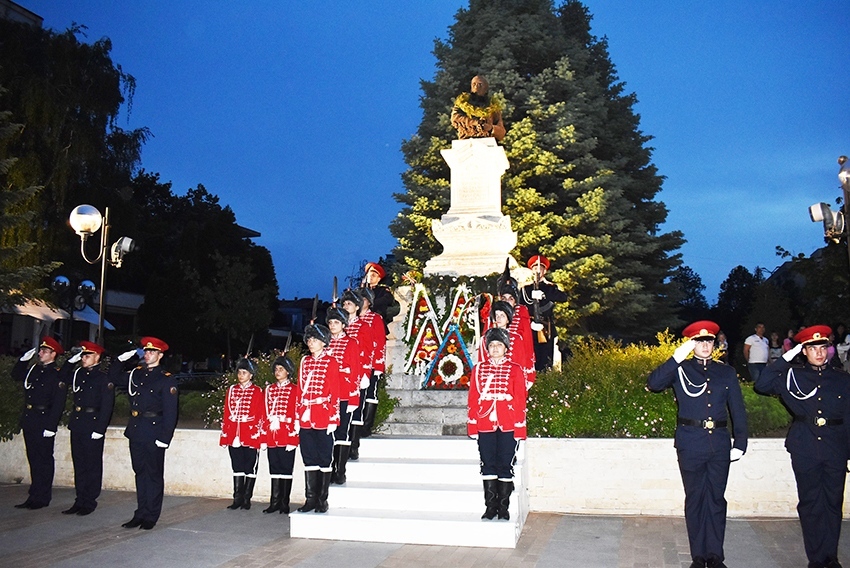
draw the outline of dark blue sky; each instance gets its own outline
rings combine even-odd
[[[263,233],[257,242],[271,250],[283,297],[330,296],[332,276],[346,277],[362,259],[377,259],[395,245],[387,226],[400,209],[391,194],[403,191],[401,141],[413,135],[421,119],[419,80],[434,77],[433,39],[446,37],[456,11],[467,3],[459,0],[342,2],[210,1],[16,0],[45,18],[44,26],[63,31],[74,22],[87,26],[90,42],[107,35],[113,42],[113,60],[138,81],[131,114],[121,116],[122,128],[149,127],[154,136],[144,147],[143,167],[170,182],[178,195],[200,183],[234,209],[239,223]],[[775,268],[780,261],[773,252],[776,245],[807,254],[822,244],[822,228],[808,220],[807,206],[839,197],[837,156],[850,153],[847,68],[850,46],[847,39],[848,3],[844,0],[747,2],[725,0],[710,2],[589,0],[594,35],[608,37],[611,56],[628,91],[637,93],[642,131],[655,137],[653,161],[667,180],[659,197],[671,210],[664,230],[682,229],[687,239],[682,258],[702,277],[710,302],[734,266]]]

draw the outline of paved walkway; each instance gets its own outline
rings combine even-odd
[[[73,489],[57,487],[51,507],[33,511],[12,508],[26,498],[26,485],[0,484],[0,565],[18,568],[55,566],[68,567],[112,566],[131,567],[261,567],[284,566],[311,568],[333,566],[349,568],[466,567],[687,568],[690,562],[683,518],[664,517],[604,517],[531,513],[516,550],[289,539],[289,521],[285,515],[261,513],[266,504],[258,503],[249,511],[226,511],[227,499],[166,496],[162,518],[153,530],[123,529],[120,524],[130,519],[135,508],[134,493],[107,491],[101,496],[99,509],[85,517],[60,515],[60,511],[73,504]],[[727,524],[726,555],[729,568],[797,568],[806,566],[799,526],[796,519],[731,519]],[[850,538],[840,549],[842,559],[850,560]]]

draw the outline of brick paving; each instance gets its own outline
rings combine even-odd
[[[119,565],[123,568],[163,566],[245,568],[287,567],[314,568],[339,565],[349,568],[452,567],[466,568],[535,567],[618,568],[688,568],[690,561],[684,521],[681,517],[590,516],[531,513],[516,549],[495,549],[289,539],[289,521],[286,515],[262,515],[263,503],[258,503],[249,511],[230,511],[225,508],[230,500],[173,496],[166,496],[163,514],[155,529],[148,531],[123,529],[120,524],[131,518],[135,505],[134,493],[105,491],[96,512],[86,517],[66,516],[59,513],[73,503],[73,489],[56,487],[51,507],[35,511],[13,509],[13,505],[26,499],[26,485],[0,484],[0,566],[29,567],[81,567]],[[730,568],[794,568],[807,566],[797,519],[730,519],[727,525],[726,562]],[[840,557],[850,560],[850,539],[840,547]]]

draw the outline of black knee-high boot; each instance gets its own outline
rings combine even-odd
[[[233,510],[239,509],[242,506],[245,488],[245,475],[241,476],[234,476],[233,479],[234,486],[233,503],[226,508]]]
[[[361,437],[366,438],[372,435],[378,405],[375,403],[367,402],[364,404],[363,415],[363,421],[364,423],[362,427]]]
[[[340,485],[344,485],[346,482],[346,465],[349,458],[350,450],[350,446],[344,445],[339,445],[338,457],[336,456],[334,476],[331,481],[335,484]]]
[[[256,477],[246,477],[245,486],[245,490],[242,504],[241,508],[245,510],[250,510],[251,506],[251,501],[256,481]]]
[[[290,514],[290,497],[292,485],[292,479],[290,478],[288,479],[281,479],[280,504],[279,512],[282,514]]]
[[[309,471],[305,471],[305,495],[306,499],[304,505],[297,510],[300,512],[306,512],[313,511],[316,507],[318,503],[320,487],[320,477],[321,472],[318,470],[311,470]]]
[[[339,460],[340,445],[335,444],[333,447],[332,468],[332,483],[335,483],[338,468]]]
[[[508,481],[498,480],[498,518],[501,520],[509,520],[510,518],[509,512],[510,496],[514,487],[513,481]]]
[[[283,480],[279,478],[271,478],[271,494],[269,507],[261,511],[264,513],[272,513],[279,510],[281,505],[281,483]]]
[[[320,486],[319,501],[315,510],[318,513],[324,513],[328,511],[329,506],[328,504],[329,488],[331,480],[332,472],[320,472]]]
[[[349,461],[359,461],[360,434],[360,430],[361,426],[351,424],[351,445],[349,449]]]
[[[496,517],[498,510],[499,502],[498,487],[497,489],[498,479],[484,479],[483,483],[485,502],[485,511],[481,518],[488,520],[492,520]]]

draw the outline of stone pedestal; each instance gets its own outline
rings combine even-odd
[[[454,140],[451,148],[440,151],[451,169],[451,203],[449,211],[438,220],[432,220],[433,235],[443,246],[443,252],[426,263],[424,271],[425,275],[441,274],[459,276],[484,276],[501,272],[517,241],[517,233],[511,230],[510,217],[501,213],[501,176],[510,167],[504,151],[493,138],[478,139]],[[517,263],[512,259],[512,266]]]

